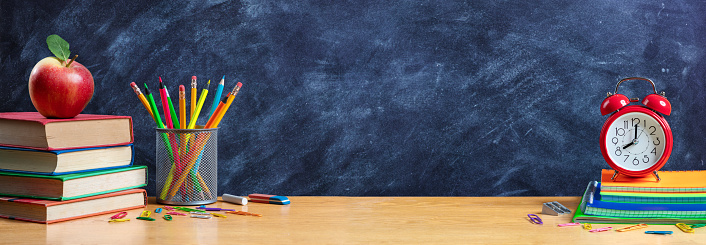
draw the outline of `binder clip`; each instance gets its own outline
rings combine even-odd
[[[543,203],[542,213],[551,215],[556,216],[567,214],[571,214],[571,210],[570,210],[561,204],[555,201],[553,202],[549,202]]]

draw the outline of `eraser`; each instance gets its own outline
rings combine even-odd
[[[263,194],[251,194],[248,196],[250,199],[250,201],[254,202],[265,203],[274,204],[285,205],[290,204],[290,202],[288,198],[284,196],[271,195]]]
[[[196,80],[198,78],[196,76],[192,76],[192,80]]]
[[[222,197],[223,201],[225,201],[237,204],[243,205],[247,205],[248,199],[244,197],[227,194],[223,194]]]

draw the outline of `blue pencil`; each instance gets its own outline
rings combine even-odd
[[[221,97],[224,86],[224,82],[225,74],[222,79],[220,81],[217,88],[216,94],[214,98],[212,106],[207,118],[211,118],[212,115],[216,109],[221,99],[220,97]]]

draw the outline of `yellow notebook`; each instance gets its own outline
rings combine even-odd
[[[615,180],[611,180],[615,170],[611,170],[603,169],[601,179],[601,192],[654,192],[658,193],[689,192],[706,192],[706,171],[701,170],[687,171],[659,171],[657,172],[661,180],[658,181],[652,174],[644,177],[631,177],[619,174]]]

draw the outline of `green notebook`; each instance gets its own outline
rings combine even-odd
[[[623,210],[611,209],[609,210],[600,208],[590,207],[588,204],[593,202],[596,197],[597,199],[598,182],[592,180],[589,184],[581,200],[580,204],[577,208],[573,218],[573,222],[586,223],[607,223],[630,224],[636,223],[655,224],[673,224],[677,223],[696,224],[706,223],[706,218],[697,218],[677,217],[680,215],[670,215],[670,213],[675,211],[665,211],[660,214],[661,217],[656,217],[648,218],[639,216],[645,214],[641,213],[637,213],[633,210]],[[590,215],[585,213],[590,213],[605,214],[603,215]],[[622,217],[612,216],[611,214],[623,216],[633,216],[631,217]]]
[[[0,171],[0,195],[54,200],[69,200],[113,192],[123,190],[142,187],[147,184],[147,166],[132,166],[128,167],[62,175],[51,176]]]

